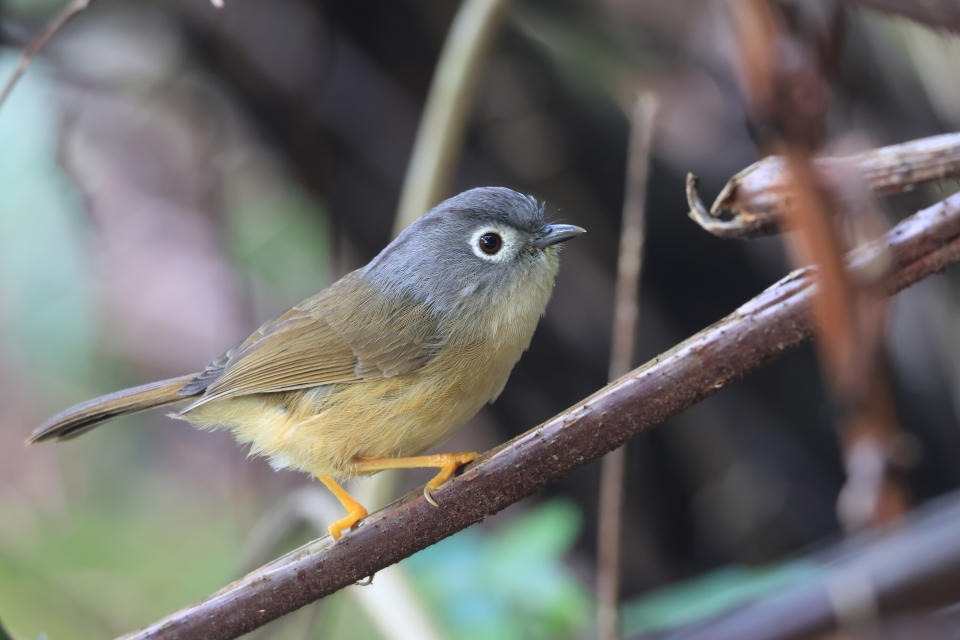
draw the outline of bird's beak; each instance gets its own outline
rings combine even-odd
[[[540,249],[563,242],[587,232],[582,228],[574,225],[560,224],[549,224],[542,227],[530,244]]]

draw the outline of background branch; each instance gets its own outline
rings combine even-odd
[[[869,191],[878,196],[890,195],[910,190],[921,184],[940,180],[960,178],[960,133],[949,133],[878,148],[842,157],[821,157],[813,159],[812,164],[819,181],[833,191],[842,191],[843,183],[853,176],[858,177]],[[790,186],[785,158],[781,156],[768,156],[737,173],[724,186],[709,209],[709,215],[691,216],[706,230],[721,237],[753,236],[777,233],[781,224],[788,224],[787,207]],[[731,220],[720,220],[725,213],[734,216]]]
[[[764,2],[746,2],[730,5],[740,47],[734,61],[740,71],[741,85],[754,128],[766,133],[766,146],[784,158],[779,190],[770,189],[777,203],[775,220],[779,228],[796,230],[785,238],[794,265],[814,264],[818,291],[813,301],[818,355],[830,393],[839,409],[835,423],[843,448],[847,479],[838,501],[839,518],[848,529],[879,523],[906,512],[909,490],[890,464],[896,442],[904,440],[897,424],[889,382],[885,373],[882,339],[886,315],[886,300],[876,286],[877,278],[861,278],[846,271],[842,254],[871,228],[884,229],[885,222],[875,209],[868,191],[887,189],[905,179],[885,180],[891,164],[909,177],[920,180],[941,177],[942,166],[928,167],[914,174],[909,162],[923,144],[912,143],[897,152],[883,151],[866,156],[871,160],[822,162],[816,167],[813,154],[823,146],[826,115],[831,102],[830,73],[835,67],[843,32],[841,20],[811,21],[805,28],[793,23],[782,5]],[[809,99],[798,102],[794,93],[798,86]],[[886,170],[876,171],[876,158],[880,158]],[[867,182],[872,176],[875,183],[861,189],[860,180]],[[878,260],[877,271],[882,273],[888,265]],[[842,233],[844,225],[854,233]],[[926,155],[939,159],[942,153]]]
[[[955,493],[943,497],[880,529],[844,540],[834,548],[795,562],[809,569],[807,579],[770,597],[758,599],[727,613],[643,638],[649,640],[794,640],[819,636],[837,630],[857,633],[873,630],[894,614],[924,612],[956,602],[960,595],[960,496]],[[950,635],[921,633],[879,635],[883,637],[942,638]]]
[[[203,637],[212,640],[233,638],[367,576],[493,514],[585,464],[626,443],[630,439],[696,403],[809,338],[812,332],[811,302],[815,289],[809,269],[793,272],[724,318],[562,413],[484,455],[435,493],[440,509],[429,506],[419,489],[367,518],[335,544],[328,537],[306,544],[240,579],[205,600],[185,608],[139,632],[128,635],[126,639]],[[876,246],[851,253],[848,263],[854,270],[873,259],[876,251],[890,251],[894,268],[881,284],[888,295],[960,259],[960,193],[903,220]]]

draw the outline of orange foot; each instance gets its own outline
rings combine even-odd
[[[440,470],[425,486],[423,492],[427,501],[434,506],[439,506],[432,496],[432,492],[441,486],[454,472],[457,468],[474,460],[478,454],[474,452],[466,452],[453,454],[440,454],[412,457],[390,458],[359,458],[355,468],[360,473],[389,469],[408,468],[439,468]]]
[[[344,530],[352,527],[360,520],[368,515],[367,510],[349,495],[332,477],[323,475],[315,476],[334,494],[348,512],[347,516],[328,527],[328,531],[334,540],[339,540]]]

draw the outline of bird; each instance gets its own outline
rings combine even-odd
[[[304,471],[318,478],[342,504],[348,514],[327,528],[335,541],[368,513],[339,483],[345,479],[394,468],[435,468],[439,470],[423,489],[427,501],[438,506],[432,494],[460,467],[476,458],[476,452],[423,455],[500,394],[516,362],[527,348],[555,287],[561,243],[586,232],[580,226],[546,223],[543,204],[534,198],[504,187],[478,187],[450,197],[413,222],[369,262],[262,326],[197,372],[114,392],[73,406],[50,418],[30,435],[26,443],[69,440],[114,417],[174,403],[186,404],[168,416],[204,429],[227,429],[255,455],[265,456],[273,468]]]

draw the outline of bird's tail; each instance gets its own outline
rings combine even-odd
[[[97,397],[75,405],[54,416],[34,431],[27,440],[27,445],[50,440],[64,440],[79,436],[103,422],[121,415],[133,413],[183,400],[195,394],[181,395],[180,390],[199,374],[195,373],[158,381]]]

